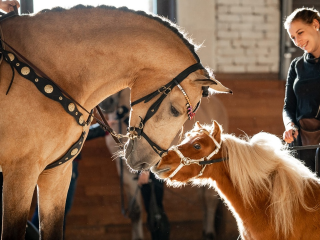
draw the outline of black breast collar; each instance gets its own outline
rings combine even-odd
[[[25,59],[22,55],[15,51],[11,46],[3,41],[2,36],[0,36],[0,53],[5,61],[9,64],[12,70],[12,78],[6,94],[8,94],[13,82],[15,74],[15,70],[23,77],[31,82],[36,86],[39,91],[47,97],[55,101],[60,103],[67,113],[73,117],[77,123],[79,125],[83,127],[89,126],[93,118],[92,117],[93,110],[89,113],[89,117],[85,122],[83,115],[77,108],[78,103],[67,94],[56,84],[49,78],[44,75],[45,77],[38,76],[33,68],[27,64],[29,61]],[[79,154],[85,140],[86,135],[86,131],[83,130],[80,137],[71,147],[61,158],[46,166],[45,170],[53,168],[62,164],[70,160]],[[15,12],[11,12],[0,17],[0,22],[9,18],[17,15],[17,10],[15,5]],[[19,60],[16,55],[12,52],[5,50],[3,46],[3,43],[7,45],[17,54],[24,60],[24,62]]]
[[[77,105],[63,94],[60,89],[52,80],[38,76],[35,72],[30,66],[23,62],[19,61],[15,54],[11,52],[4,50],[0,43],[0,51],[3,55],[4,59],[11,67],[13,74],[11,83],[8,89],[7,94],[11,86],[14,76],[15,70],[23,77],[33,83],[37,87],[39,91],[47,97],[55,101],[60,103],[67,113],[73,117],[76,120],[77,124],[83,127],[90,125],[92,118],[90,115],[86,121],[83,118],[83,114],[78,110]],[[50,169],[60,165],[66,162],[76,156],[79,152],[85,140],[86,135],[86,131],[83,130],[81,135],[77,142],[73,145],[71,147],[64,156],[59,159],[48,165],[45,169]]]

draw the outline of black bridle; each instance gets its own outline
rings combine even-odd
[[[169,150],[163,149],[153,141],[144,133],[143,129],[146,123],[158,110],[162,102],[175,86],[177,86],[193,72],[200,69],[205,69],[200,62],[195,63],[197,64],[192,65],[184,70],[168,83],[157,90],[139,99],[132,102],[131,107],[137,104],[142,102],[147,103],[152,99],[158,95],[162,94],[151,106],[148,110],[144,118],[140,117],[141,120],[138,127],[128,127],[127,131],[131,139],[136,138],[144,137],[149,144],[152,148],[160,157]],[[203,98],[208,96],[208,87],[202,87],[203,92],[202,94]],[[194,114],[200,105],[200,101],[199,101],[192,113]],[[181,91],[185,94],[182,88]],[[190,120],[190,115],[189,118]]]

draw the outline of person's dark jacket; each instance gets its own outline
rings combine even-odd
[[[292,122],[296,125],[299,125],[299,120],[303,118],[316,118],[320,121],[320,58],[319,61],[310,54],[305,53],[303,56],[297,58],[292,61],[289,69],[287,78],[285,96],[283,112],[283,119],[285,126],[291,122]]]

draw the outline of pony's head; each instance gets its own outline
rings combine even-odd
[[[278,137],[272,134],[261,132],[250,138],[242,139],[226,134],[221,135],[222,130],[215,121],[212,126],[202,126],[198,123],[186,136],[182,143],[176,147],[172,147],[156,166],[152,167],[152,171],[160,178],[165,179],[169,185],[178,186],[190,181],[195,184],[207,184],[209,179],[214,181],[222,194],[235,194],[232,200],[237,199],[237,206],[241,205],[246,209],[254,206],[264,208],[266,213],[263,217],[269,218],[276,233],[285,237],[278,239],[290,239],[286,237],[293,233],[294,220],[295,212],[301,209],[308,211],[313,211],[318,208],[318,200],[314,197],[313,187],[319,187],[319,179],[300,161],[292,156],[290,151],[286,148]],[[211,164],[207,167],[204,172],[202,164]],[[228,157],[224,164],[220,163],[226,159],[221,157]],[[223,143],[220,150],[221,138]]]
[[[189,132],[187,132],[185,138],[180,145],[171,147],[169,150],[167,155],[162,158],[158,164],[152,167],[152,171],[160,178],[168,180],[168,184],[173,183],[177,185],[183,184],[191,180],[197,179],[201,179],[203,172],[208,164],[212,164],[216,162],[220,162],[224,160],[221,156],[221,140],[222,128],[215,120],[212,126],[203,126],[198,122],[196,122],[195,127]]]

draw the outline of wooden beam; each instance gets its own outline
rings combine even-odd
[[[176,12],[176,0],[157,0],[157,14],[161,16],[163,16],[167,18],[173,22],[175,22],[177,21]]]

